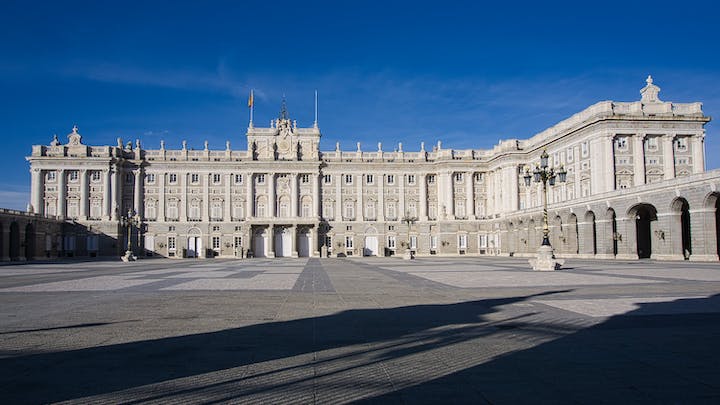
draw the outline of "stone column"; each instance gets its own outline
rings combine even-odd
[[[318,232],[315,227],[309,229],[310,235],[310,245],[309,254],[313,257],[320,257],[320,254],[318,246]]]
[[[406,216],[405,197],[405,187],[406,177],[403,173],[395,176],[399,182],[398,203],[398,218],[401,219]]]
[[[446,178],[445,185],[446,201],[447,219],[455,219],[454,182],[454,173],[450,172],[445,174]]]
[[[112,170],[111,175],[111,183],[110,187],[111,193],[111,221],[117,221],[120,216],[120,203],[119,199],[121,198],[120,189],[120,182],[119,175],[120,168],[116,166],[110,170]]]
[[[297,250],[297,239],[298,235],[297,230],[297,226],[293,225],[290,229],[292,237],[291,238],[291,254],[293,258],[295,258],[299,257]]]
[[[320,174],[316,174],[312,176],[313,182],[312,186],[313,188],[313,218],[319,218],[321,214],[320,203],[321,198],[320,193]]]
[[[637,186],[645,184],[645,172],[644,149],[644,134],[636,134],[633,138],[633,162],[634,178],[634,182],[633,186]],[[592,170],[596,170],[593,167]]]
[[[364,179],[362,174],[358,174],[356,177],[356,217],[355,215],[357,221],[364,221],[365,219],[363,203],[363,183]]]
[[[165,192],[165,185],[166,173],[162,173],[156,176],[156,181],[159,182],[159,191],[158,195],[159,195],[158,201],[157,212],[157,221],[162,222],[166,221],[165,212],[166,199]]]
[[[474,201],[474,188],[473,190],[474,182],[474,172],[465,172],[466,180],[466,217],[471,220],[475,220],[475,214],[474,210],[475,206]]]
[[[89,192],[88,177],[88,173],[86,169],[81,169],[83,170],[79,170],[80,182],[80,197],[79,216],[78,216],[80,220],[87,220],[89,215],[88,209],[89,207]]]
[[[179,216],[181,222],[187,222],[188,216],[187,217],[188,203],[188,177],[189,173],[185,172],[179,176],[181,180],[181,202],[179,205],[179,211],[180,209]]]
[[[210,200],[209,185],[212,177],[212,173],[207,173],[203,178],[203,201],[201,205],[201,217],[203,222],[207,223],[210,219]]]
[[[700,173],[705,171],[704,146],[704,135],[700,134],[692,137],[691,139],[692,157],[692,161],[693,173]]]
[[[671,179],[675,177],[674,150],[673,148],[674,134],[667,134],[661,138],[662,145],[663,159],[663,171],[664,179]]]
[[[298,218],[298,205],[299,201],[298,194],[298,173],[290,173],[290,181],[291,203],[291,209],[290,213],[292,218]],[[293,228],[293,232],[295,231]]]
[[[631,260],[638,259],[638,256],[636,240],[636,222],[634,217],[630,218],[626,217],[617,217],[616,220],[618,234],[622,236],[622,239],[617,241],[618,249],[618,253],[616,257],[617,259]]]
[[[385,221],[385,214],[384,193],[384,189],[385,175],[381,174],[378,179],[378,202],[377,213],[376,211],[378,221]]]
[[[274,232],[274,225],[270,224],[268,227],[268,257],[270,258],[274,258],[275,256],[275,250],[274,241],[275,237]]]
[[[109,221],[112,217],[112,208],[111,175],[111,169],[105,168],[103,171],[103,208],[104,220]]]
[[[419,209],[419,213],[418,211],[420,221],[428,221],[428,207],[427,188],[427,184],[426,173],[422,173],[418,175],[419,187],[419,199],[418,203]]]
[[[255,215],[255,208],[254,185],[254,173],[246,173],[246,206],[245,215],[246,219],[249,219]]]
[[[231,189],[233,181],[233,173],[226,173],[224,177],[225,179],[225,195],[223,209],[223,221],[230,221],[232,218],[232,214],[231,210],[232,204],[232,189]]]
[[[714,206],[709,208],[693,209],[689,210],[690,217],[691,241],[692,253],[690,257],[690,261],[718,261],[717,246],[717,239],[715,215],[716,210]]]
[[[343,179],[343,174],[336,174],[336,188],[335,215],[335,219],[339,221],[343,218],[344,214],[342,211],[342,194],[341,183]]]
[[[277,217],[276,201],[275,184],[275,173],[267,173],[268,181],[268,213],[267,213],[270,218],[274,218]]]
[[[58,180],[58,204],[57,215],[59,219],[64,220],[66,216],[67,190],[66,177],[66,173],[64,169],[60,169],[57,174]]]
[[[42,171],[39,169],[35,168],[31,170],[31,198],[32,212],[38,214],[43,215],[44,207],[42,202],[43,200],[43,195],[44,187],[43,183],[44,177]]]
[[[144,207],[143,200],[144,202],[143,194],[144,172],[142,168],[139,168],[133,171],[135,183],[134,184],[134,208],[136,215],[140,218],[144,218]]]
[[[611,259],[615,257],[613,250],[614,242],[613,237],[612,220],[608,219],[596,219],[596,225],[597,251],[596,258]]]

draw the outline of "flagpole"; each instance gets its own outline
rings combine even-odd
[[[315,90],[315,112],[314,123],[314,127],[317,128],[318,124],[318,92],[319,91]]]
[[[253,125],[254,104],[254,90],[251,89],[250,96],[250,100],[249,104],[250,108],[250,119],[249,126],[252,127]]]

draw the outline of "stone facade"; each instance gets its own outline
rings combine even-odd
[[[401,143],[387,151],[379,143],[376,150],[343,151],[338,144],[334,151],[319,151],[320,131],[316,122],[309,128],[298,127],[285,110],[267,127],[248,126],[246,150],[232,150],[228,141],[224,150],[191,150],[184,141],[181,149],[144,149],[139,141],[111,146],[85,146],[76,126],[62,145],[56,137],[49,146],[35,145],[29,159],[32,177],[31,210],[40,215],[70,220],[110,237],[91,247],[99,254],[120,255],[127,240],[128,228],[137,253],[175,257],[390,255],[411,251],[416,255],[443,255],[532,254],[539,245],[538,231],[542,226],[542,186],[524,186],[523,177],[545,149],[553,166],[567,168],[567,181],[549,188],[550,226],[556,253],[563,256],[677,259],[717,260],[717,190],[720,185],[720,172],[704,172],[704,125],[711,119],[703,114],[701,103],[678,104],[659,100],[659,89],[649,77],[638,102],[600,102],[528,139],[506,139],[490,150],[444,148],[440,142],[427,149],[423,142],[419,151],[405,151]],[[134,223],[127,227],[121,222],[129,213]]]

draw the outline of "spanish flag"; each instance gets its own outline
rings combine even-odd
[[[254,97],[253,90],[251,90],[248,100],[248,108],[252,108],[254,103]]]

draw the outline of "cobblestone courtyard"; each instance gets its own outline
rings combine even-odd
[[[392,258],[349,259],[151,260],[129,263],[107,261],[40,263],[0,266],[0,402],[5,403],[85,402],[148,402],[333,403],[360,401],[392,403],[716,403],[720,401],[720,267],[717,263],[592,261],[571,260],[566,270],[550,273],[531,272],[524,258],[422,258],[410,262]]]

